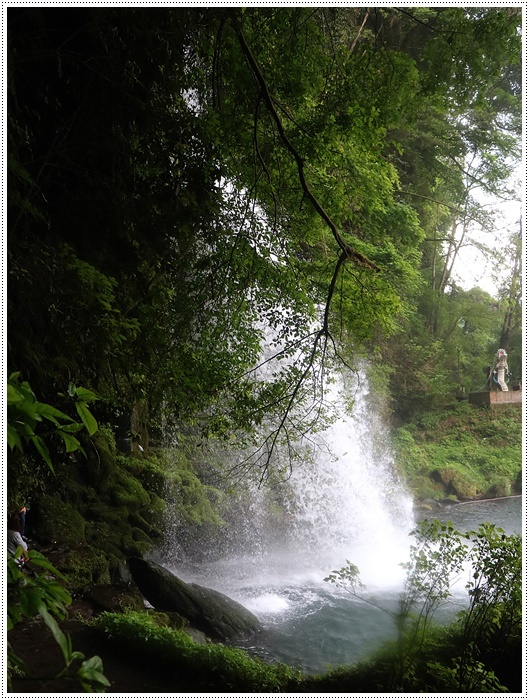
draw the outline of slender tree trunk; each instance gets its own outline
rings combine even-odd
[[[515,251],[511,276],[506,291],[505,302],[506,300],[506,309],[499,341],[499,347],[503,348],[509,352],[511,348],[513,334],[516,328],[519,327],[521,320],[521,307],[522,287],[521,283],[522,263],[522,223],[520,218],[520,228],[515,240]]]

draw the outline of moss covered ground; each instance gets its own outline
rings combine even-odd
[[[457,402],[443,410],[424,414],[416,423],[403,425],[396,430],[395,437],[398,464],[416,498],[440,500],[446,499],[459,500],[500,497],[521,493],[522,445],[522,410],[520,405],[500,405],[493,408],[481,408],[470,405],[466,402]]]

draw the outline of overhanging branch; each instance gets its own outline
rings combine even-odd
[[[352,261],[360,266],[379,272],[380,268],[375,263],[359,252],[353,249],[342,237],[336,225],[309,187],[305,174],[305,164],[304,160],[287,135],[276,107],[277,101],[272,97],[267,83],[247,43],[245,36],[236,18],[232,18],[232,23],[244,55],[259,88],[261,96],[276,126],[278,134],[283,144],[293,157],[297,165],[299,181],[305,196],[312,204],[319,215],[327,225],[340,248],[348,260]]]

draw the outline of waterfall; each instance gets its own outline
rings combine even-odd
[[[233,520],[225,531],[225,539],[208,548],[208,562],[202,556],[199,567],[192,568],[181,562],[171,567],[182,576],[218,589],[237,598],[247,588],[321,582],[333,569],[339,569],[349,560],[359,567],[361,580],[371,588],[398,586],[403,578],[400,563],[407,560],[410,541],[408,535],[413,526],[412,501],[394,468],[388,433],[375,411],[370,408],[370,388],[364,372],[360,372],[352,412],[346,411],[342,382],[334,382],[328,389],[327,399],[342,415],[331,426],[314,436],[305,450],[306,460],[294,467],[287,481],[265,484],[262,489],[249,482],[246,493],[239,495],[239,503],[232,506]]]
[[[253,636],[236,642],[250,653],[270,661],[282,661],[309,673],[324,673],[329,666],[348,665],[367,657],[385,641],[398,637],[391,613],[397,611],[405,573],[400,564],[408,562],[414,524],[412,500],[395,469],[388,430],[375,407],[378,403],[370,388],[365,371],[358,371],[358,386],[346,386],[337,374],[327,388],[325,399],[340,417],[300,447],[305,459],[293,466],[288,480],[273,482],[272,477],[258,488],[259,479],[248,480],[245,491],[238,487],[230,503],[228,526],[210,531],[210,538],[194,540],[195,550],[201,555],[193,561],[191,548],[164,563],[185,580],[221,591],[256,613],[263,627]],[[333,571],[346,565],[347,560],[357,566],[366,589],[360,599],[324,579]],[[463,580],[447,612],[447,620],[468,603]],[[278,455],[279,466],[285,456]]]
[[[377,413],[365,372],[358,372],[358,386],[346,386],[339,375],[327,387],[325,401],[338,417],[331,425],[299,446],[304,459],[292,466],[289,479],[275,481],[271,478],[259,486],[259,478],[248,479],[243,489],[239,483],[231,496],[226,528],[213,528],[202,540],[200,530],[192,530],[190,545],[175,538],[164,563],[183,579],[215,589],[238,601],[258,615],[263,629],[250,640],[241,640],[241,645],[264,659],[282,661],[311,672],[323,672],[328,664],[353,663],[396,633],[391,618],[382,609],[395,609],[405,572],[400,565],[408,560],[411,539],[408,535],[414,526],[411,498],[395,470],[388,432]],[[358,566],[367,597],[375,596],[380,606],[379,610],[356,599],[348,592],[324,580],[332,571],[346,566],[347,560]],[[180,529],[180,537],[189,529]]]
[[[362,580],[370,586],[387,585],[402,579],[399,564],[407,559],[409,544],[408,534],[413,527],[412,501],[394,467],[388,433],[379,417],[369,406],[369,387],[365,374],[361,373],[352,415],[344,415],[320,435],[310,461],[292,474],[293,514],[293,528],[292,539],[305,561],[310,561],[316,573],[342,567],[347,559],[359,566]],[[334,386],[331,391],[334,404],[340,400],[338,391]]]

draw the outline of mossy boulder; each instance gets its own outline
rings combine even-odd
[[[144,610],[145,606],[143,598],[139,591],[130,590],[125,588],[121,589],[113,585],[94,585],[84,594],[84,598],[88,599],[92,604],[96,613],[107,612],[125,612],[129,610],[140,611]]]
[[[501,477],[495,480],[485,495],[489,498],[496,498],[507,497],[512,494],[512,490],[511,483],[509,479],[505,477]]]
[[[99,500],[99,503],[90,504],[82,508],[81,511],[86,519],[99,523],[107,525],[112,530],[118,530],[123,528],[127,523],[129,515],[129,509],[125,506],[114,506]]]
[[[123,559],[125,554],[122,547],[122,540],[125,534],[130,534],[130,530],[127,526],[123,531],[118,531],[109,524],[104,522],[87,522],[86,529],[86,543],[101,550],[110,555]]]
[[[145,488],[161,497],[164,496],[166,485],[166,474],[160,463],[153,457],[125,456],[121,455],[117,457],[117,461],[120,468],[137,478],[144,484]]]
[[[68,578],[70,588],[75,591],[80,590],[91,584],[104,585],[110,584],[109,558],[101,551],[85,545],[82,549],[71,551],[63,565],[62,570]]]
[[[452,482],[452,487],[458,499],[463,500],[473,500],[479,497],[481,493],[479,486],[474,480],[464,473],[457,473]]]
[[[118,559],[98,549],[85,544],[70,546],[63,543],[47,547],[43,547],[42,551],[56,568],[66,576],[66,587],[73,594],[80,592],[92,585],[105,585],[110,583],[110,568]]]
[[[432,479],[425,475],[418,475],[413,478],[410,485],[413,491],[414,497],[416,500],[425,501],[439,501],[445,498],[447,496],[444,485]]]
[[[131,536],[133,541],[139,543],[144,543],[149,546],[154,545],[152,540],[141,528],[135,527],[131,527]]]
[[[148,505],[141,510],[141,514],[143,518],[155,527],[159,527],[163,526],[166,512],[166,501],[154,493],[150,493],[150,500]]]
[[[454,495],[461,500],[472,500],[478,498],[482,492],[482,479],[472,474],[461,465],[449,464],[444,467],[431,471],[431,478],[439,483],[443,484],[446,496]]]
[[[130,509],[138,510],[143,507],[147,506],[150,502],[150,497],[148,493],[137,479],[121,471],[119,476],[113,484],[109,494],[112,503],[116,506],[125,506]]]
[[[138,538],[139,529],[136,534],[137,539],[133,539],[132,532],[132,528],[131,531],[122,537],[120,544],[121,551],[124,552],[127,557],[143,557],[144,554],[151,549],[152,543],[145,540],[143,537],[146,533],[142,533]]]
[[[177,612],[189,621],[192,625],[215,639],[224,640],[246,636],[258,630],[260,625],[257,617],[243,606],[218,591],[193,584],[188,584],[161,565],[138,558],[130,558],[129,565],[132,576],[137,586],[149,602],[155,607],[164,611]]]
[[[431,472],[431,476],[435,481],[439,481],[441,483],[445,486],[451,486],[452,481],[456,474],[456,469],[452,467],[445,467],[447,468],[437,469]]]
[[[86,521],[75,507],[63,501],[58,495],[44,495],[37,499],[35,508],[37,520],[36,524],[39,540],[46,544],[61,542],[71,546],[76,546],[85,541],[85,533]]]
[[[149,537],[147,538],[161,539],[163,535],[162,531],[158,528],[153,525],[144,518],[140,513],[130,512],[128,516],[129,523],[134,527],[142,530]]]
[[[157,625],[174,629],[183,630],[188,624],[188,620],[178,613],[176,612],[164,612],[153,609],[147,609],[147,613],[154,619]]]

